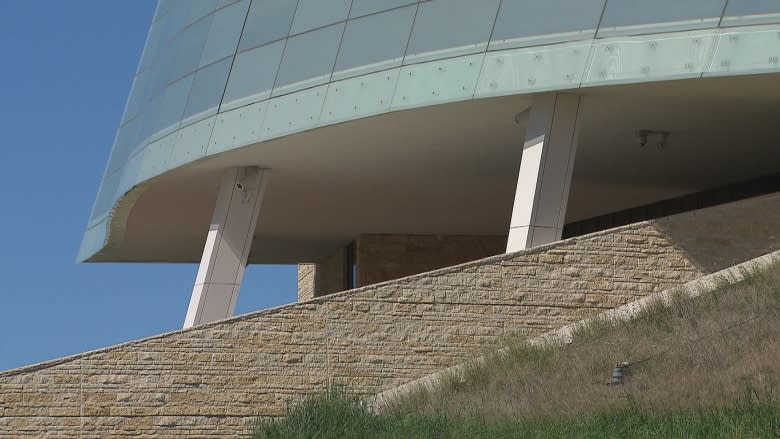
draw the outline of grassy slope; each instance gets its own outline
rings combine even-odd
[[[771,269],[754,273],[738,285],[725,285],[713,293],[694,299],[679,296],[671,307],[649,306],[638,319],[625,323],[602,322],[579,332],[571,344],[534,349],[520,343],[510,348],[508,354],[488,359],[484,364],[470,367],[464,375],[444,379],[439,389],[432,392],[420,390],[396,402],[392,409],[378,415],[341,394],[310,400],[292,410],[286,420],[261,424],[255,437],[686,437],[780,437],[780,413],[775,395],[780,377],[780,264]],[[616,361],[640,362],[629,367],[624,385],[605,386]]]

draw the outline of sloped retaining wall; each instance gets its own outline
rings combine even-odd
[[[373,393],[408,382],[492,349],[506,339],[540,334],[757,256],[780,247],[780,195],[771,195],[579,237],[521,252],[499,256],[264,311],[10,371],[0,373],[0,437],[235,437],[246,432],[253,418],[282,414],[287,404],[339,382],[358,392]]]

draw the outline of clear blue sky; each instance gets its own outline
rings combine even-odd
[[[197,266],[192,264],[74,264],[75,258],[156,5],[154,0],[111,1],[107,0],[49,1],[3,0],[0,21],[0,183],[0,243],[0,371],[180,328],[185,314]],[[251,266],[247,273],[236,310],[237,314],[295,301],[295,266]]]

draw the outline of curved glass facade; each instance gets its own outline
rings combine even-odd
[[[213,154],[319,126],[403,109],[476,98],[623,83],[780,71],[780,2],[773,0],[654,0],[424,0],[160,0],[78,258],[86,260],[106,245],[111,208],[134,186],[166,171]]]

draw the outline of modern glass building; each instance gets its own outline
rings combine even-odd
[[[766,0],[160,0],[79,253],[79,261],[201,261],[186,326],[230,316],[246,263],[298,263],[302,299],[548,242],[579,233],[713,203],[773,185],[780,170],[780,1]]]

